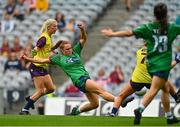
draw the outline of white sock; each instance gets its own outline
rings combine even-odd
[[[144,111],[145,108],[146,107],[142,104],[141,103],[139,107],[143,109]]]
[[[145,107],[144,105],[140,104],[139,109],[140,112],[142,113],[144,111]]]
[[[30,111],[28,110],[23,108],[22,111]]]
[[[169,119],[173,119],[173,117],[172,112],[166,112],[165,115],[166,118]]]

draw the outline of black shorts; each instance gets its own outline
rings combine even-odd
[[[32,63],[31,63],[29,67],[30,75],[31,73],[32,78],[38,76],[44,76],[49,74],[47,70],[48,69],[42,68],[44,67],[39,67],[35,65]]]
[[[130,79],[130,84],[134,91],[139,91],[144,87],[148,88],[149,90],[151,85],[152,84],[146,83],[138,83],[134,82],[131,80]]]
[[[81,91],[85,93],[87,92],[85,87],[87,86],[85,85],[87,80],[91,78],[87,76],[81,76],[75,84],[76,87]]]

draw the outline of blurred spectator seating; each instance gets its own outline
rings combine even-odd
[[[60,12],[57,12],[55,16],[55,20],[56,20],[58,24],[58,28],[59,32],[64,32],[66,27],[66,23],[64,14]]]
[[[177,88],[180,88],[180,77],[179,77],[175,80],[175,84]]]
[[[104,68],[101,68],[98,72],[98,76],[97,76],[96,81],[98,84],[98,85],[102,86],[100,87],[104,89],[106,86],[108,82],[108,78],[106,77]]]
[[[11,50],[9,44],[9,43],[6,37],[4,37],[3,40],[0,50],[0,54],[3,56],[8,57],[9,54]]]
[[[19,36],[15,36],[14,39],[13,44],[13,48],[12,46],[11,51],[18,53],[22,52],[20,51],[24,49],[23,48],[21,45],[21,41]]]
[[[15,26],[15,24],[11,16],[12,15],[6,14],[4,14],[4,17],[0,24],[1,24],[0,30],[1,28],[1,33],[7,33],[12,32]]]
[[[28,5],[28,10],[30,13],[35,10],[36,10],[36,0],[25,0],[24,3]]]
[[[66,31],[67,30],[74,32],[75,32],[77,28],[75,19],[76,18],[72,17],[67,21],[66,27]]]
[[[180,15],[177,15],[176,20],[176,24],[179,24],[180,26]]]
[[[10,53],[4,67],[4,73],[8,70],[14,70],[21,71],[22,69],[22,65],[20,61],[17,57],[17,56],[16,52],[12,52],[14,51],[10,52]]]
[[[15,5],[16,5],[15,0],[7,0],[7,3],[4,8],[4,14],[7,14],[13,16],[14,15]]]
[[[110,74],[108,78],[108,85],[106,85],[105,89],[110,92],[114,94],[115,95],[117,95],[119,92],[121,85],[120,85],[124,80],[124,75],[121,69],[120,65],[116,65],[114,69]]]
[[[36,9],[39,11],[44,11],[44,12],[48,10],[49,5],[48,0],[36,0]]]
[[[66,88],[64,94],[65,97],[82,97],[82,94],[78,88],[72,84],[69,84]]]
[[[88,29],[93,23],[98,17],[98,16],[102,14],[104,9],[105,9],[110,2],[112,0],[97,0],[99,1],[94,0],[88,1],[90,0],[68,0],[64,1],[60,0],[39,0],[33,1],[33,4],[35,1],[37,6],[38,2],[48,2],[48,10],[44,12],[36,10],[32,11],[30,15],[28,7],[31,0],[8,0],[14,2],[15,10],[14,14],[18,19],[19,20],[15,20],[15,26],[16,26],[13,32],[8,35],[10,36],[7,37],[10,41],[14,39],[12,38],[17,35],[21,37],[21,40],[25,43],[27,42],[28,36],[32,36],[34,41],[38,38],[39,34],[39,29],[41,28],[42,24],[46,19],[50,18],[55,17],[55,14],[60,11],[64,17],[65,17],[63,22],[61,26],[61,30],[59,31],[63,31],[64,24],[72,17],[77,21],[81,21],[85,23]],[[56,32],[56,33],[52,39],[57,40],[61,39],[73,41],[79,34],[75,35],[73,35],[77,33],[77,30],[74,34],[72,31],[66,30],[65,30],[62,35],[60,32]],[[3,1],[0,5],[0,9],[5,7],[7,5],[7,1]],[[1,10],[0,12],[0,16],[2,14]],[[2,40],[2,38],[0,35],[0,40]],[[37,19],[38,16],[38,21]]]
[[[28,5],[26,4],[25,4],[24,0],[18,0],[18,3],[17,3],[15,8],[14,15],[18,20],[23,21],[27,15],[29,15]]]

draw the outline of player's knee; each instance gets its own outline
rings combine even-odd
[[[44,95],[44,89],[41,89],[37,90],[38,94],[40,95]]]
[[[48,93],[51,93],[55,91],[55,87],[53,87],[55,86],[51,87],[48,89],[47,90]]]
[[[99,102],[93,102],[95,103],[91,103],[91,106],[95,109],[99,107]]]
[[[118,97],[118,98],[125,99],[126,97],[126,95],[122,93],[120,93]]]

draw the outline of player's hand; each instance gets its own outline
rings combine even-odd
[[[78,22],[77,25],[79,29],[84,29],[84,24],[82,22]]]
[[[27,59],[27,55],[26,54],[22,54],[20,57],[20,59],[26,60]]]
[[[112,29],[103,29],[102,28],[101,33],[106,36],[111,37],[113,32]]]
[[[175,60],[178,64],[180,61],[180,53],[176,53],[175,58]]]

